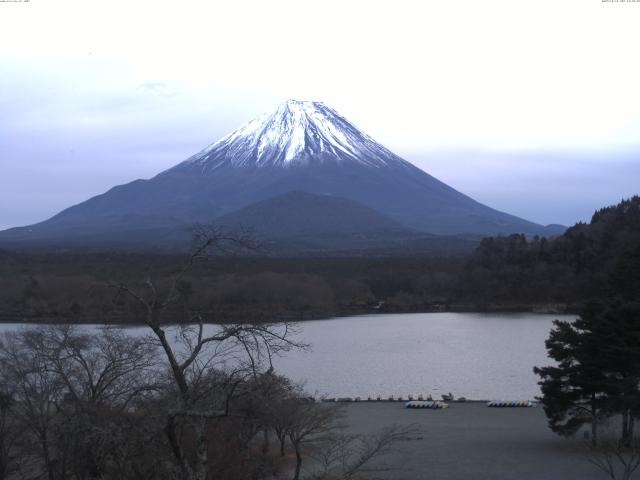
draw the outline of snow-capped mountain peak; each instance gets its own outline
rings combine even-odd
[[[293,100],[286,100],[272,113],[263,115],[247,123],[225,137],[209,146],[174,168],[179,169],[197,169],[203,172],[210,171],[222,166],[243,167],[276,167],[283,168],[320,163],[333,163],[352,162],[373,167],[381,167],[401,164],[406,166],[407,162],[397,156],[365,134],[331,108],[320,102]]]

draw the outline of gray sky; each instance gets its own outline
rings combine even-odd
[[[640,75],[637,48],[640,43],[640,2],[616,3],[597,0],[475,0],[403,2],[314,1],[266,2],[31,0],[27,3],[0,2],[0,229],[39,221],[118,184],[153,176],[288,98],[323,100],[390,149],[454,187],[488,205],[542,223],[572,223],[589,218],[594,209],[640,192]]]

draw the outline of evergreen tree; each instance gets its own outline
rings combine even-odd
[[[597,424],[607,413],[607,382],[600,365],[599,344],[593,332],[587,315],[572,322],[554,320],[555,327],[551,332],[546,344],[549,356],[558,362],[557,366],[534,367],[534,372],[541,377],[540,385],[542,393],[541,403],[548,418],[550,429],[563,436],[570,436],[577,432],[584,424],[591,424],[592,443],[597,443]]]
[[[541,401],[552,430],[561,435],[572,435],[585,424],[591,424],[593,444],[597,443],[597,424],[606,418],[619,413],[622,420],[622,441],[627,442],[632,438],[634,418],[640,415],[640,305],[636,303],[615,303],[594,303],[585,307],[580,317],[573,322],[556,321],[546,344],[549,356],[558,362],[557,366],[535,367],[533,371],[541,377],[540,385],[543,394]]]
[[[609,407],[611,411],[620,415],[622,422],[622,442],[627,445],[633,437],[634,423],[634,418],[640,415],[640,304],[615,302],[596,310],[591,320],[595,326],[597,336],[601,339],[601,352],[600,357],[607,380],[609,395]]]

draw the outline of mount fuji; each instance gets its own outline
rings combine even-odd
[[[517,233],[548,235],[563,232],[560,226],[543,226],[488,207],[457,191],[396,155],[364,133],[330,107],[320,102],[288,100],[271,113],[253,120],[184,161],[148,180],[138,180],[112,188],[107,192],[64,210],[50,219],[34,225],[10,229],[0,233],[0,242],[50,244],[151,245],[183,238],[188,226],[194,222],[220,222],[230,225],[258,217],[262,234],[273,238],[296,234],[296,218],[306,219],[299,233],[338,235],[343,233],[337,225],[360,225],[362,235],[378,235],[382,232],[412,236],[419,234],[446,235],[487,235]],[[288,219],[286,229],[278,228],[283,219]],[[336,201],[344,202],[344,208],[336,208]],[[304,205],[313,205],[312,210],[304,211]],[[362,218],[370,219],[365,229]],[[304,192],[304,202],[300,201],[300,192]]]

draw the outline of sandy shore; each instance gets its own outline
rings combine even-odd
[[[375,402],[364,402],[347,405],[347,422],[354,433],[370,433],[389,424],[414,425],[423,431],[399,444],[400,453],[394,453],[384,459],[385,464],[395,469],[385,477],[397,479],[472,480],[499,480],[503,479],[534,480],[578,480],[603,479],[607,477],[587,461],[582,437],[574,440],[560,438],[548,429],[544,412],[540,407],[530,408],[488,408],[482,403],[452,403],[448,409],[443,410],[405,409],[403,403]]]

